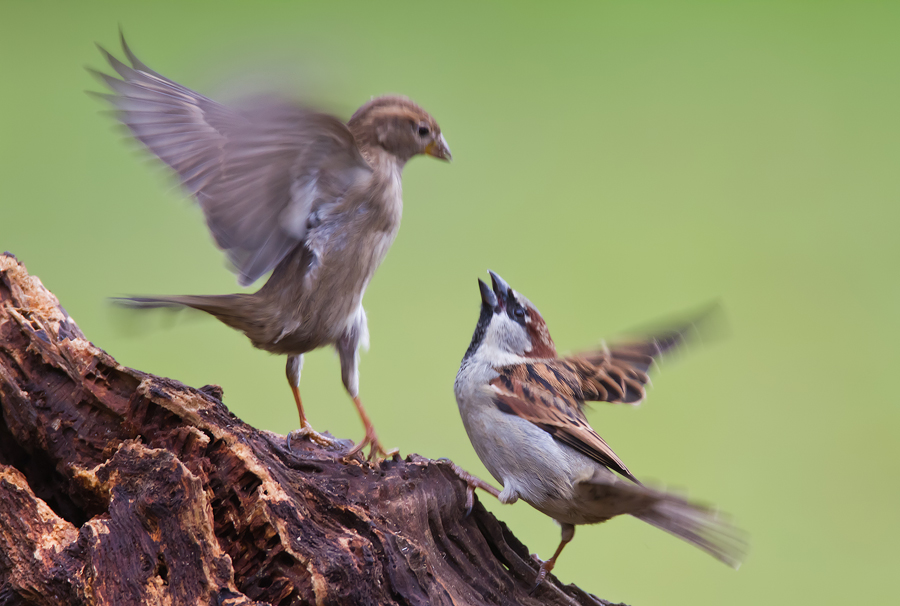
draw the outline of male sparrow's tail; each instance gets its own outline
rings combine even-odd
[[[632,513],[633,516],[670,533],[700,548],[719,560],[735,569],[739,568],[745,555],[747,544],[740,531],[721,518],[715,511],[689,502],[680,497],[662,492],[653,491],[658,498],[654,504],[639,513]]]
[[[744,557],[747,546],[743,533],[720,517],[717,512],[704,506],[690,502],[680,496],[620,479],[609,469],[598,467],[591,479],[576,483],[576,496],[579,502],[586,505],[595,520],[599,521],[623,514],[628,514],[678,537],[694,545],[735,569],[739,567]]]

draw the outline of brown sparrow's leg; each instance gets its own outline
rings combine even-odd
[[[314,442],[322,446],[331,447],[335,446],[336,442],[332,439],[317,432],[312,428],[305,416],[299,391],[300,370],[302,369],[302,355],[297,356],[289,356],[286,367],[286,375],[293,394],[298,411],[301,427],[288,433],[286,437],[287,448],[289,452],[292,452],[291,443],[293,439],[307,437]]]
[[[469,473],[450,460],[443,457],[440,461],[446,462],[451,468],[454,473],[467,484],[466,507],[466,513],[464,517],[468,517],[471,513],[474,505],[474,494],[475,488],[481,488],[495,497],[499,498],[500,491],[487,482]]]
[[[552,557],[548,560],[541,562],[540,568],[534,586],[530,591],[530,595],[534,593],[543,581],[548,573],[554,568],[556,561],[566,544],[571,541],[574,536],[575,526],[571,524],[561,524],[562,535],[560,543]],[[537,560],[537,556],[533,556]]]
[[[342,380],[346,390],[352,398],[365,428],[365,435],[362,441],[351,449],[343,458],[347,459],[353,457],[365,446],[371,444],[371,449],[368,460],[372,461],[378,454],[388,457],[398,453],[397,449],[385,451],[378,439],[374,428],[358,396],[359,386],[359,375],[358,368],[360,343],[368,343],[368,333],[365,312],[360,304],[355,319],[344,334],[335,345],[339,356],[341,366]]]
[[[365,428],[365,435],[362,441],[352,448],[343,458],[351,458],[367,445],[372,445],[368,459],[370,462],[378,454],[382,455],[386,458],[391,457],[399,452],[396,448],[386,452],[379,441],[374,428],[358,396],[354,396],[353,400]]]

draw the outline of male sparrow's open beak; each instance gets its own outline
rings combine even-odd
[[[447,143],[442,133],[436,139],[430,142],[425,149],[425,154],[429,155],[436,158],[444,160],[449,162],[453,159]]]
[[[497,297],[488,285],[479,278],[479,287],[483,304],[485,306],[491,310],[496,312],[499,308]]]
[[[488,270],[492,280],[493,289],[486,284],[482,279],[478,280],[481,297],[483,305],[495,313],[498,313],[504,309],[512,295],[512,291],[507,283],[498,275],[492,271]]]
[[[493,289],[500,301],[504,302],[510,297],[510,287],[501,277],[492,271],[488,270],[492,280]]]

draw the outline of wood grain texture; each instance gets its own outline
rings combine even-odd
[[[477,502],[472,515],[464,518],[466,486],[446,464],[413,455],[371,467],[359,460],[344,464],[313,444],[291,457],[283,448],[283,436],[254,429],[233,416],[221,402],[222,390],[212,385],[198,389],[122,366],[87,340],[56,299],[11,255],[0,256],[0,599],[1,605],[257,604],[609,604],[572,586],[563,586],[554,578],[529,596],[537,568],[526,547]]]

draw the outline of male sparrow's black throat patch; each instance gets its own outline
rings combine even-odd
[[[493,315],[492,310],[486,305],[482,305],[479,318],[470,344],[464,355],[463,360],[470,358],[477,350],[484,338]]]

